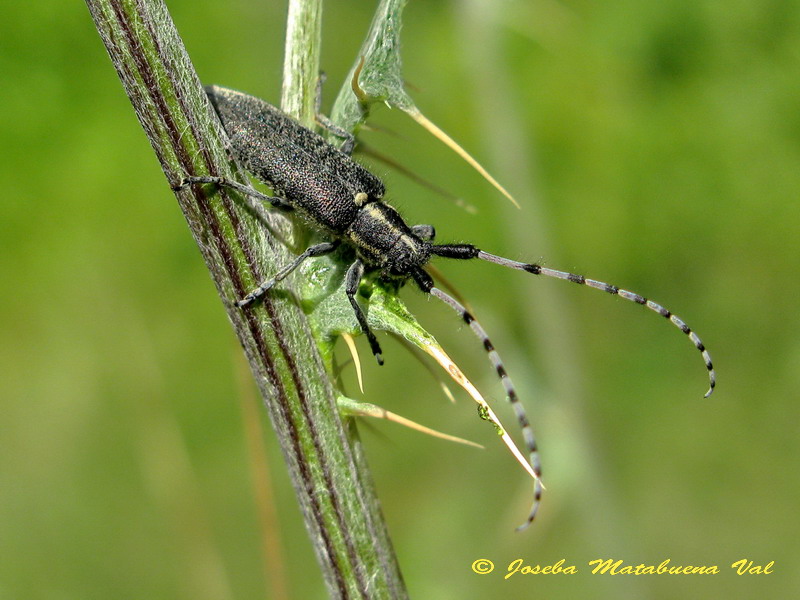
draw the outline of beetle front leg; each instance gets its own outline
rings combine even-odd
[[[345,290],[349,301],[354,310],[358,322],[367,338],[373,353],[379,365],[383,365],[382,351],[376,337],[370,329],[365,315],[357,301],[356,296],[360,282],[364,273],[364,265],[358,258],[350,267],[347,272],[345,280]]]

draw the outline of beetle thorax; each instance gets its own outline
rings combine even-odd
[[[430,257],[430,243],[416,236],[392,207],[380,201],[374,201],[364,205],[344,235],[353,245],[364,262],[371,267],[383,270],[386,274],[394,276],[408,276],[411,270],[427,263]]]

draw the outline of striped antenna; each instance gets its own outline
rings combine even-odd
[[[525,529],[533,522],[539,507],[543,488],[541,481],[541,467],[535,437],[524,408],[518,397],[514,384],[508,375],[500,357],[482,326],[462,304],[446,293],[435,287],[429,287],[427,291],[447,304],[456,311],[481,341],[505,389],[508,399],[514,410],[523,435],[530,459],[530,464],[535,475],[534,482],[533,503],[527,520],[516,529],[519,531]]]
[[[704,397],[709,397],[714,390],[716,383],[716,377],[711,358],[700,338],[678,317],[662,306],[640,295],[606,283],[586,278],[581,275],[550,269],[536,264],[523,263],[490,254],[483,251],[477,251],[477,258],[503,266],[525,271],[535,275],[543,275],[569,281],[601,290],[613,295],[617,295],[629,301],[645,306],[668,320],[686,335],[700,352],[702,356],[709,375],[709,388]]]

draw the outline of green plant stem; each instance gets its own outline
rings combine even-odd
[[[314,125],[316,114],[316,99],[317,84],[320,74],[321,23],[322,15],[322,0],[290,0],[288,9],[281,106],[282,110],[310,128]]]
[[[306,319],[292,294],[268,294],[258,306],[242,310],[233,303],[267,275],[291,259],[286,247],[267,232],[262,220],[267,220],[270,228],[289,235],[286,222],[280,216],[259,214],[243,197],[212,186],[191,186],[176,192],[177,198],[243,348],[281,445],[300,507],[331,597],[341,598],[405,598],[406,593],[352,421],[339,419],[334,390],[321,360]],[[198,78],[162,0],[86,0],[105,46],[170,184],[174,186],[186,175],[217,175],[247,183],[247,179],[226,156],[217,120],[213,118]]]

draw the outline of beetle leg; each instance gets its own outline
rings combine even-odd
[[[364,273],[364,264],[358,259],[353,262],[347,272],[345,282],[345,289],[348,299],[354,310],[358,322],[367,338],[373,353],[379,365],[383,365],[382,351],[376,337],[370,329],[365,315],[357,301],[356,296],[360,282]]]
[[[266,195],[250,187],[223,177],[209,176],[191,176],[183,178],[179,185],[174,187],[175,190],[180,190],[190,185],[205,184],[214,184],[221,187],[226,187],[234,190],[248,197],[254,198],[263,202],[269,202],[274,208],[285,210],[293,210],[292,205],[282,198]]]
[[[328,117],[318,111],[314,118],[318,124],[324,129],[339,138],[343,139],[342,145],[337,148],[342,152],[350,156],[354,149],[356,141],[355,136],[351,133],[333,123]]]
[[[252,303],[263,295],[276,284],[284,279],[299,266],[302,262],[308,258],[321,256],[330,253],[336,249],[340,242],[336,240],[332,242],[324,242],[309,247],[293,261],[279,270],[272,278],[261,283],[258,287],[247,294],[243,299],[236,302],[237,306],[242,307]]]
[[[322,100],[322,89],[327,77],[325,73],[321,71],[318,78],[316,87],[315,108],[315,120],[323,129],[344,140],[338,149],[349,156],[352,155],[355,145],[355,136],[350,132],[336,125],[325,115],[321,112]]]

